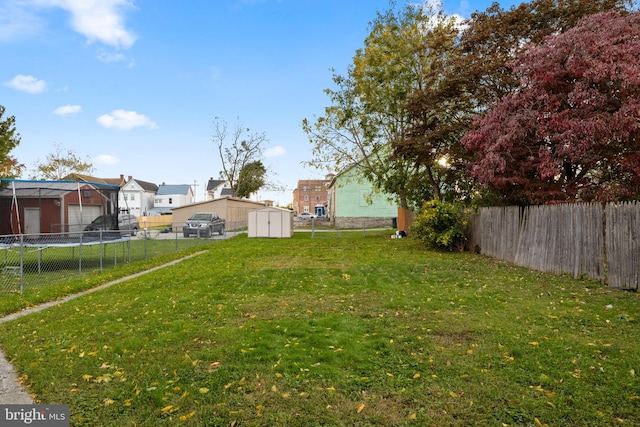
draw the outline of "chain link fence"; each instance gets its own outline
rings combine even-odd
[[[123,235],[118,231],[90,231],[63,233],[4,235],[0,235],[0,292],[19,293],[72,279],[135,262],[145,261],[155,257],[189,248],[208,245],[216,241],[243,233],[246,229],[246,223],[229,223],[222,234],[198,233],[185,238],[181,226],[139,230],[135,235]]]

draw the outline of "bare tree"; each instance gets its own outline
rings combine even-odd
[[[91,174],[94,170],[93,166],[88,157],[86,161],[76,155],[76,153],[71,149],[64,151],[60,143],[55,143],[53,152],[48,154],[44,162],[37,161],[35,164],[35,171],[31,176],[32,179],[59,180],[72,173]]]
[[[227,122],[215,116],[214,123],[214,130],[213,141],[217,146],[222,166],[220,173],[220,178],[228,181],[232,192],[232,197],[236,197],[238,193],[238,189],[240,173],[248,164],[255,162],[260,161],[263,154],[263,144],[268,141],[264,132],[260,133],[252,132],[249,128],[245,128],[242,123],[238,120],[234,128],[230,132]]]

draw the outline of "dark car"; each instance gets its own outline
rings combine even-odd
[[[225,220],[220,218],[217,213],[205,212],[193,214],[185,223],[183,227],[183,233],[184,237],[188,237],[191,235],[195,235],[199,237],[211,237],[212,234],[216,232],[223,236],[226,226]]]

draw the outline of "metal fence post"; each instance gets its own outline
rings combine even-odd
[[[24,237],[21,233],[20,236],[20,294],[24,293],[23,292],[23,278],[24,258]]]

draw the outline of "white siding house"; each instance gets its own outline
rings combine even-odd
[[[219,199],[225,197],[231,197],[231,190],[229,182],[224,180],[215,180],[212,178],[210,178],[207,184],[206,193],[206,200],[212,200]]]
[[[158,187],[157,185],[152,183],[135,179],[129,176],[129,179],[121,188],[119,195],[119,207],[121,211],[125,211],[136,216],[146,216],[154,206],[154,200]]]
[[[154,198],[154,207],[151,213],[154,214],[166,214],[171,213],[171,209],[187,205],[194,203],[194,194],[191,186],[186,184],[182,185],[170,185],[162,184],[159,187]]]

